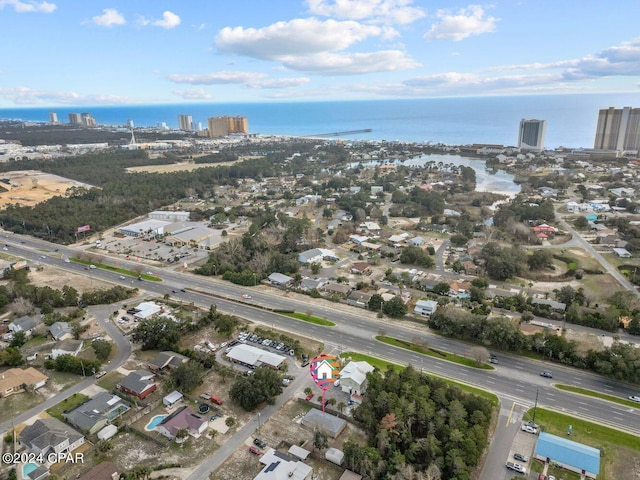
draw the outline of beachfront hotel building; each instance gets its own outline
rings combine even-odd
[[[613,107],[606,109],[601,109],[599,113],[594,144],[594,149],[622,151],[640,149],[640,108],[625,107],[621,109]]]
[[[184,131],[193,131],[193,120],[191,115],[179,115],[178,120],[179,130]]]
[[[248,134],[248,122],[247,118],[238,116],[234,117],[224,116],[219,117],[213,117],[208,119],[208,136],[211,138],[217,138],[226,136],[235,133],[239,133]]]
[[[544,148],[544,144],[546,129],[546,120],[526,119],[522,119],[520,123],[518,142],[518,147],[523,150],[542,151]]]

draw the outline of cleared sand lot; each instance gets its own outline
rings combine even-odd
[[[8,191],[0,192],[0,209],[12,204],[16,204],[22,206],[32,206],[56,196],[63,196],[69,187],[90,187],[92,186],[80,182],[55,175],[34,170],[23,170],[21,171],[13,171],[0,174],[1,186]]]

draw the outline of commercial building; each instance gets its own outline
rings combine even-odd
[[[544,147],[544,144],[546,128],[546,120],[526,119],[522,119],[520,123],[518,142],[518,147],[523,150],[543,151]]]
[[[588,478],[596,479],[600,471],[600,461],[601,453],[599,449],[560,437],[543,432],[541,432],[536,443],[535,454],[535,458],[547,463],[553,463],[566,469],[582,475]]]
[[[191,115],[180,115],[178,118],[179,130],[186,131],[192,131],[194,130],[193,125],[193,120]]]
[[[600,109],[599,114],[594,145],[594,149],[606,150],[625,151],[629,150],[636,151],[640,149],[640,108],[625,107],[621,109],[611,107],[607,109]]]
[[[285,363],[286,357],[245,344],[241,344],[233,347],[227,354],[228,360],[248,367],[254,368],[262,366],[267,366],[274,369],[278,369]]]
[[[75,125],[82,125],[82,118],[81,114],[75,113],[70,113],[68,114],[69,122],[70,124]]]
[[[90,113],[81,113],[81,124],[87,127],[94,127],[96,126],[96,122],[94,118],[92,117]]]
[[[220,117],[213,117],[208,119],[208,133],[210,138],[214,138],[223,137],[234,133],[249,134],[248,125],[248,121],[246,117],[237,116],[237,117],[222,116]]]
[[[49,115],[49,119],[50,123],[55,124],[59,123],[58,122],[58,117],[56,112],[50,112]]]

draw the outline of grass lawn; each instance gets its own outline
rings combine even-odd
[[[559,385],[555,385],[558,389],[571,392],[593,397],[620,404],[640,409],[640,403],[629,400],[625,398],[604,394],[594,391],[572,386],[557,384]]]
[[[49,343],[53,344],[55,342],[53,342],[49,339],[43,336],[37,335],[29,338],[23,346],[26,349],[42,345]]]
[[[595,303],[604,301],[610,298],[614,293],[623,289],[619,283],[609,274],[593,275],[586,274],[581,280],[582,284],[587,292],[591,294]]]
[[[296,312],[292,313],[283,313],[281,314],[289,317],[300,320],[319,325],[324,326],[335,326],[335,323],[325,319],[304,313]]]
[[[115,371],[112,371],[95,382],[101,387],[110,392],[115,390],[117,385],[125,376]]]
[[[376,336],[377,340],[387,344],[412,351],[418,353],[436,358],[453,362],[474,368],[493,370],[493,367],[485,363],[479,364],[474,360],[455,354],[438,350],[432,349],[426,346],[419,345],[415,343],[402,340],[386,336]]]
[[[53,370],[45,370],[44,372],[49,378],[49,384],[56,384],[56,390],[60,391],[64,390],[81,381],[85,378],[82,376],[67,372],[61,372]]]
[[[63,420],[62,414],[72,409],[81,404],[89,399],[87,395],[76,393],[70,397],[64,400],[51,408],[46,410],[51,416],[60,419],[58,420]]]
[[[383,372],[387,370],[390,367],[398,371],[406,367],[371,356],[354,352],[343,352],[341,358],[350,359],[354,361],[364,361]],[[495,406],[499,404],[497,396],[487,391],[474,387],[434,375],[430,373],[428,375],[441,378],[447,383],[458,387],[465,392],[472,393],[487,399]]]
[[[0,422],[5,422],[10,420],[20,414],[40,404],[45,400],[43,396],[37,393],[32,393],[24,392],[26,393],[15,394],[5,398],[0,399]]]
[[[542,430],[548,433],[566,438],[569,425],[572,426],[571,440],[596,448],[601,449],[601,469],[598,479],[602,480],[619,478],[617,472],[634,462],[626,462],[632,455],[637,461],[640,457],[640,441],[637,436],[584,420],[539,408],[536,411],[536,423],[540,425]],[[533,415],[533,408],[524,415],[524,420],[530,420]],[[566,477],[563,472],[562,477]],[[557,474],[555,478],[560,478]]]

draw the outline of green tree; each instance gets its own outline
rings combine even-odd
[[[589,226],[589,222],[584,216],[580,216],[573,222],[575,227],[580,230],[586,230]]]
[[[432,287],[432,292],[439,295],[448,295],[448,294],[450,290],[451,289],[449,284],[445,282],[441,282]]]
[[[109,341],[100,339],[101,340],[95,340],[91,342],[91,344],[96,356],[101,362],[105,362],[110,356],[113,348],[113,344]]]
[[[408,309],[402,298],[398,296],[394,296],[392,299],[384,303],[383,308],[383,313],[393,318],[398,318],[403,316],[407,313]]]
[[[558,301],[567,305],[568,306],[574,302],[576,298],[576,290],[572,287],[568,285],[564,286],[557,292],[556,297]]]
[[[384,301],[382,295],[376,293],[372,295],[368,303],[368,309],[372,311],[381,312]]]
[[[180,364],[180,365],[171,371],[171,378],[173,386],[177,389],[187,393],[191,392],[200,385],[202,384],[205,372],[203,367],[198,362],[189,361]]]
[[[230,390],[230,396],[233,401],[237,403],[246,410],[250,411],[265,402],[273,405],[276,396],[282,393],[282,385],[280,375],[274,370],[267,368],[260,368],[255,370],[253,376],[239,378],[232,386]]]
[[[527,261],[528,266],[532,270],[540,270],[546,267],[551,263],[553,258],[552,254],[548,251],[543,249],[536,249],[532,255],[528,256]]]
[[[19,349],[16,347],[8,347],[0,352],[0,365],[12,367],[18,366],[24,363],[24,360],[21,354]]]
[[[181,333],[180,328],[176,322],[171,319],[165,318],[151,318],[142,320],[134,330],[132,334],[132,339],[136,342],[140,343],[143,350],[157,349],[160,350],[170,350],[174,349],[180,337]]]
[[[18,347],[18,348],[24,345],[25,344],[27,339],[26,334],[24,331],[13,332],[13,337],[9,345],[11,347]]]
[[[328,448],[328,437],[326,433],[324,431],[320,430],[316,430],[314,434],[314,441],[313,443],[314,449],[323,450],[327,448]]]
[[[321,264],[317,262],[313,262],[310,266],[312,274],[317,275],[321,270]]]

